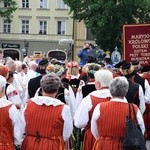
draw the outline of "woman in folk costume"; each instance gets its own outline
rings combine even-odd
[[[68,83],[69,83],[72,88],[74,92],[75,97],[76,96],[77,90],[79,86],[80,82],[79,75],[80,77],[79,71],[79,67],[77,62],[73,61],[69,62],[66,64],[67,73],[66,74],[66,78],[65,78],[61,81]]]
[[[21,115],[19,111],[17,109],[10,101],[6,100],[5,96],[5,92],[6,80],[3,76],[0,75],[0,150],[15,150],[15,145],[17,146],[21,145],[21,142],[24,129],[24,123],[21,117]]]
[[[71,110],[71,114],[73,118],[75,111],[75,96],[73,91],[72,88],[68,82],[64,82],[66,81],[66,70],[64,66],[60,65],[56,59],[53,59],[50,61],[54,63],[52,64],[51,64],[47,67],[47,71],[50,73],[54,72],[55,73],[59,76],[62,82],[62,84],[58,91],[57,96],[56,94],[56,98],[63,102],[69,106]],[[65,143],[65,148],[66,150],[71,149],[72,149],[72,135]]]
[[[112,98],[110,101],[104,103],[104,102],[97,105],[94,110],[91,123],[91,129],[92,133],[96,139],[96,141],[94,145],[93,150],[123,150],[123,140],[125,136],[126,121],[126,117],[129,113],[129,105],[126,99],[125,100],[125,96],[127,93],[129,88],[129,84],[126,78],[124,77],[117,77],[112,80],[112,81],[109,87]],[[145,130],[145,128],[142,116],[138,108],[135,104],[133,104],[136,114],[138,122],[143,134],[144,134]],[[133,117],[135,115],[130,115]],[[133,110],[132,113],[133,114]]]
[[[148,98],[146,102],[145,100],[146,106],[146,110],[143,117],[144,117],[144,119],[146,130],[147,139],[150,140],[150,96],[149,99]],[[150,66],[143,66],[142,70],[141,71],[142,75],[141,76],[149,82],[150,85]],[[150,89],[150,86],[149,87]]]
[[[71,87],[68,83],[60,82],[62,83],[55,97],[57,99],[66,104],[70,107],[72,117],[74,114],[74,104],[75,100],[73,91]],[[47,74],[52,73],[53,73],[57,74],[60,78],[62,80],[63,75],[65,71],[65,68],[59,64],[54,64],[49,64],[47,67],[46,72]],[[66,150],[68,149],[72,149],[71,138],[68,138],[70,139],[65,142],[65,144]],[[34,97],[38,96],[42,96],[42,89],[40,86],[36,92]],[[57,59],[55,59],[52,59],[53,63],[54,63],[54,60],[55,60],[55,63]]]
[[[95,72],[99,70],[101,67],[99,64],[94,63],[90,63],[85,66],[82,67],[85,68],[86,71],[85,71],[87,75],[87,82],[84,86],[84,84],[79,86],[76,96],[76,108],[78,108],[79,104],[80,104],[82,99],[85,97],[90,93],[91,93],[91,92],[96,90],[95,85],[95,81],[94,76]]]
[[[56,74],[52,73],[43,76],[40,82],[42,89],[42,95],[44,96],[40,96],[34,97],[29,100],[24,112],[24,116],[26,124],[25,130],[26,134],[25,138],[24,138],[22,146],[22,150],[34,150],[32,149],[39,150],[64,150],[64,141],[66,141],[70,136],[72,132],[73,128],[72,118],[70,110],[70,108],[59,100],[55,98],[56,95],[61,84],[61,80],[60,79]]]
[[[111,96],[111,95],[108,88],[110,83],[113,78],[113,74],[110,71],[101,69],[95,73],[95,85],[97,90],[92,92],[83,99],[80,104],[74,116],[74,125],[79,128],[84,128],[85,130],[83,145],[83,150],[92,150],[93,144],[94,146],[95,138],[92,136],[91,131],[91,120],[93,111],[96,105],[101,102],[105,102],[110,100]]]

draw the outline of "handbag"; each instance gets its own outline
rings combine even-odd
[[[129,116],[126,117],[126,126],[125,137],[123,143],[123,148],[126,150],[147,150],[146,145],[146,141],[138,123],[135,111],[133,104],[129,104]],[[133,120],[131,116],[131,115],[133,111],[133,117],[134,115]]]

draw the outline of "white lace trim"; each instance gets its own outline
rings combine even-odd
[[[45,104],[47,106],[53,105],[54,106],[62,105],[65,103],[63,103],[59,100],[58,99],[45,96],[38,96],[30,99],[32,100],[32,101],[38,105],[42,105]]]
[[[92,95],[96,97],[107,98],[108,97],[112,97],[110,93],[109,89],[100,89],[102,90],[97,90],[92,92],[92,93],[89,94]]]
[[[122,99],[118,98],[112,98],[110,101],[120,102],[127,103],[127,99],[126,98]]]

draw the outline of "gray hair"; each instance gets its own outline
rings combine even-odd
[[[16,65],[14,60],[11,60],[7,61],[6,66],[10,69],[8,70],[14,72],[16,69]]]
[[[115,97],[125,97],[128,91],[129,87],[129,83],[125,77],[117,77],[115,78],[111,81],[111,82],[109,87],[111,95]]]
[[[61,80],[56,74],[52,73],[46,75],[44,75],[41,80],[40,83],[42,88],[45,93],[53,93],[57,92],[61,85]]]
[[[113,79],[113,75],[112,72],[111,72],[108,70],[101,69],[101,70],[96,71],[95,74],[95,81],[101,82],[100,83],[102,87],[109,87],[109,85],[112,79]]]

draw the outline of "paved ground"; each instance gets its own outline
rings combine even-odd
[[[150,150],[150,141],[149,139],[146,143],[147,147],[147,150]]]

